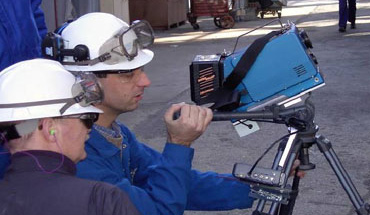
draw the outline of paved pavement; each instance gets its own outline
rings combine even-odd
[[[289,20],[296,23],[298,27],[306,30],[313,43],[313,51],[325,76],[326,86],[313,92],[313,101],[316,107],[316,116],[315,121],[320,127],[319,133],[331,140],[335,150],[364,200],[370,202],[370,78],[370,0],[357,0],[357,29],[348,29],[346,33],[338,33],[338,0],[313,0],[307,1],[297,0],[288,2],[288,6],[282,9],[282,22]],[[147,89],[140,108],[134,112],[121,115],[120,119],[135,131],[138,139],[161,151],[167,138],[162,116],[170,104],[183,101],[190,102],[189,71],[188,67],[195,55],[221,53],[224,49],[232,50],[237,36],[275,18],[267,15],[263,18],[245,22],[238,22],[232,29],[224,30],[218,29],[209,17],[202,18],[199,23],[200,29],[196,31],[188,24],[165,31],[156,31],[156,41],[152,49],[155,53],[155,58],[145,69],[152,82],[151,87]],[[193,167],[203,171],[231,172],[233,164],[237,162],[253,163],[273,141],[286,134],[286,126],[266,124],[260,124],[261,130],[240,139],[229,122],[213,122],[205,133],[193,146],[196,151]],[[351,203],[325,158],[314,145],[310,150],[311,161],[316,164],[316,169],[309,171],[300,184],[300,191],[294,211],[295,215],[312,214],[344,215],[355,214]],[[199,212],[187,211],[185,215],[231,215],[252,214],[253,209],[219,212]],[[257,32],[240,40],[239,48],[250,44],[254,39],[279,26],[273,25],[266,30]],[[269,166],[275,153],[271,153],[263,160],[261,165]]]

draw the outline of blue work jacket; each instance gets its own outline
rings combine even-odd
[[[119,124],[123,134],[122,151],[108,141],[94,129],[90,132],[90,137],[86,143],[87,158],[83,161],[78,163],[77,168],[77,176],[84,178],[108,182],[117,186],[128,193],[133,202],[142,214],[149,215],[172,215],[183,214],[185,209],[190,210],[227,210],[239,208],[248,208],[252,206],[253,200],[248,195],[250,191],[249,185],[240,182],[231,177],[231,175],[222,175],[212,172],[201,173],[195,170],[191,170],[191,164],[194,152],[192,148],[170,143],[166,143],[163,152],[160,153],[139,142],[128,128],[121,124]]]
[[[2,179],[4,175],[5,171],[9,165],[10,163],[10,155],[7,151],[7,150],[4,149],[3,146],[0,145],[0,179]]]
[[[45,25],[44,15],[40,7],[41,0],[0,0],[0,71],[9,66],[20,61],[41,57],[41,43],[47,32],[46,23]]]

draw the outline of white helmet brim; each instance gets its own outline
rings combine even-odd
[[[51,105],[35,106],[30,107],[8,108],[0,109],[0,116],[1,114],[0,122],[5,122],[20,121],[34,119],[45,118],[52,117],[61,116],[60,110],[65,104],[49,104]],[[69,108],[64,112],[62,116],[74,115],[90,113],[103,113],[103,111],[93,106],[82,107],[78,104],[75,104]]]
[[[152,60],[154,56],[153,52],[147,49],[142,49],[144,50],[138,50],[138,54],[133,60],[129,61],[128,61],[126,57],[122,57],[122,61],[112,65],[101,62],[91,66],[71,65],[64,65],[64,66],[66,70],[79,72],[77,71],[86,72],[102,71],[121,70],[129,70],[138,68],[143,66],[147,64]]]

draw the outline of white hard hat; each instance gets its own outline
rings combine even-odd
[[[87,14],[70,23],[62,30],[61,35],[65,49],[73,49],[79,45],[82,45],[88,48],[88,60],[90,61],[89,65],[76,63],[74,57],[63,57],[62,63],[68,71],[97,71],[120,70],[129,70],[141,67],[150,62],[154,56],[153,52],[145,48],[141,43],[142,35],[147,36],[154,42],[153,32],[150,26],[143,24],[135,27],[140,31],[130,30],[132,27],[120,19],[111,14],[97,12]],[[130,51],[135,52],[131,57],[127,55],[127,46]],[[108,60],[106,59],[106,55],[108,55]],[[144,32],[141,36],[140,32]],[[95,61],[94,64],[90,62]]]
[[[101,110],[91,105],[92,102],[86,103],[79,102],[89,93],[83,92],[80,83],[73,74],[69,72],[57,61],[42,59],[34,59],[17,63],[3,70],[0,74],[0,122],[9,122],[43,118],[90,113],[102,113]],[[75,95],[77,87],[81,91],[78,98]]]

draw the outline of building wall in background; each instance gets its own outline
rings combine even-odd
[[[75,19],[87,13],[92,12],[105,12],[113,14],[120,18],[129,24],[129,11],[128,0],[43,0],[41,6],[45,14],[45,19],[48,31],[52,31],[63,24],[65,22],[72,19]]]
[[[100,3],[100,8],[102,12],[105,12],[113,14],[127,23],[130,24],[129,5],[129,0],[101,0]],[[132,0],[134,1],[136,0]]]

